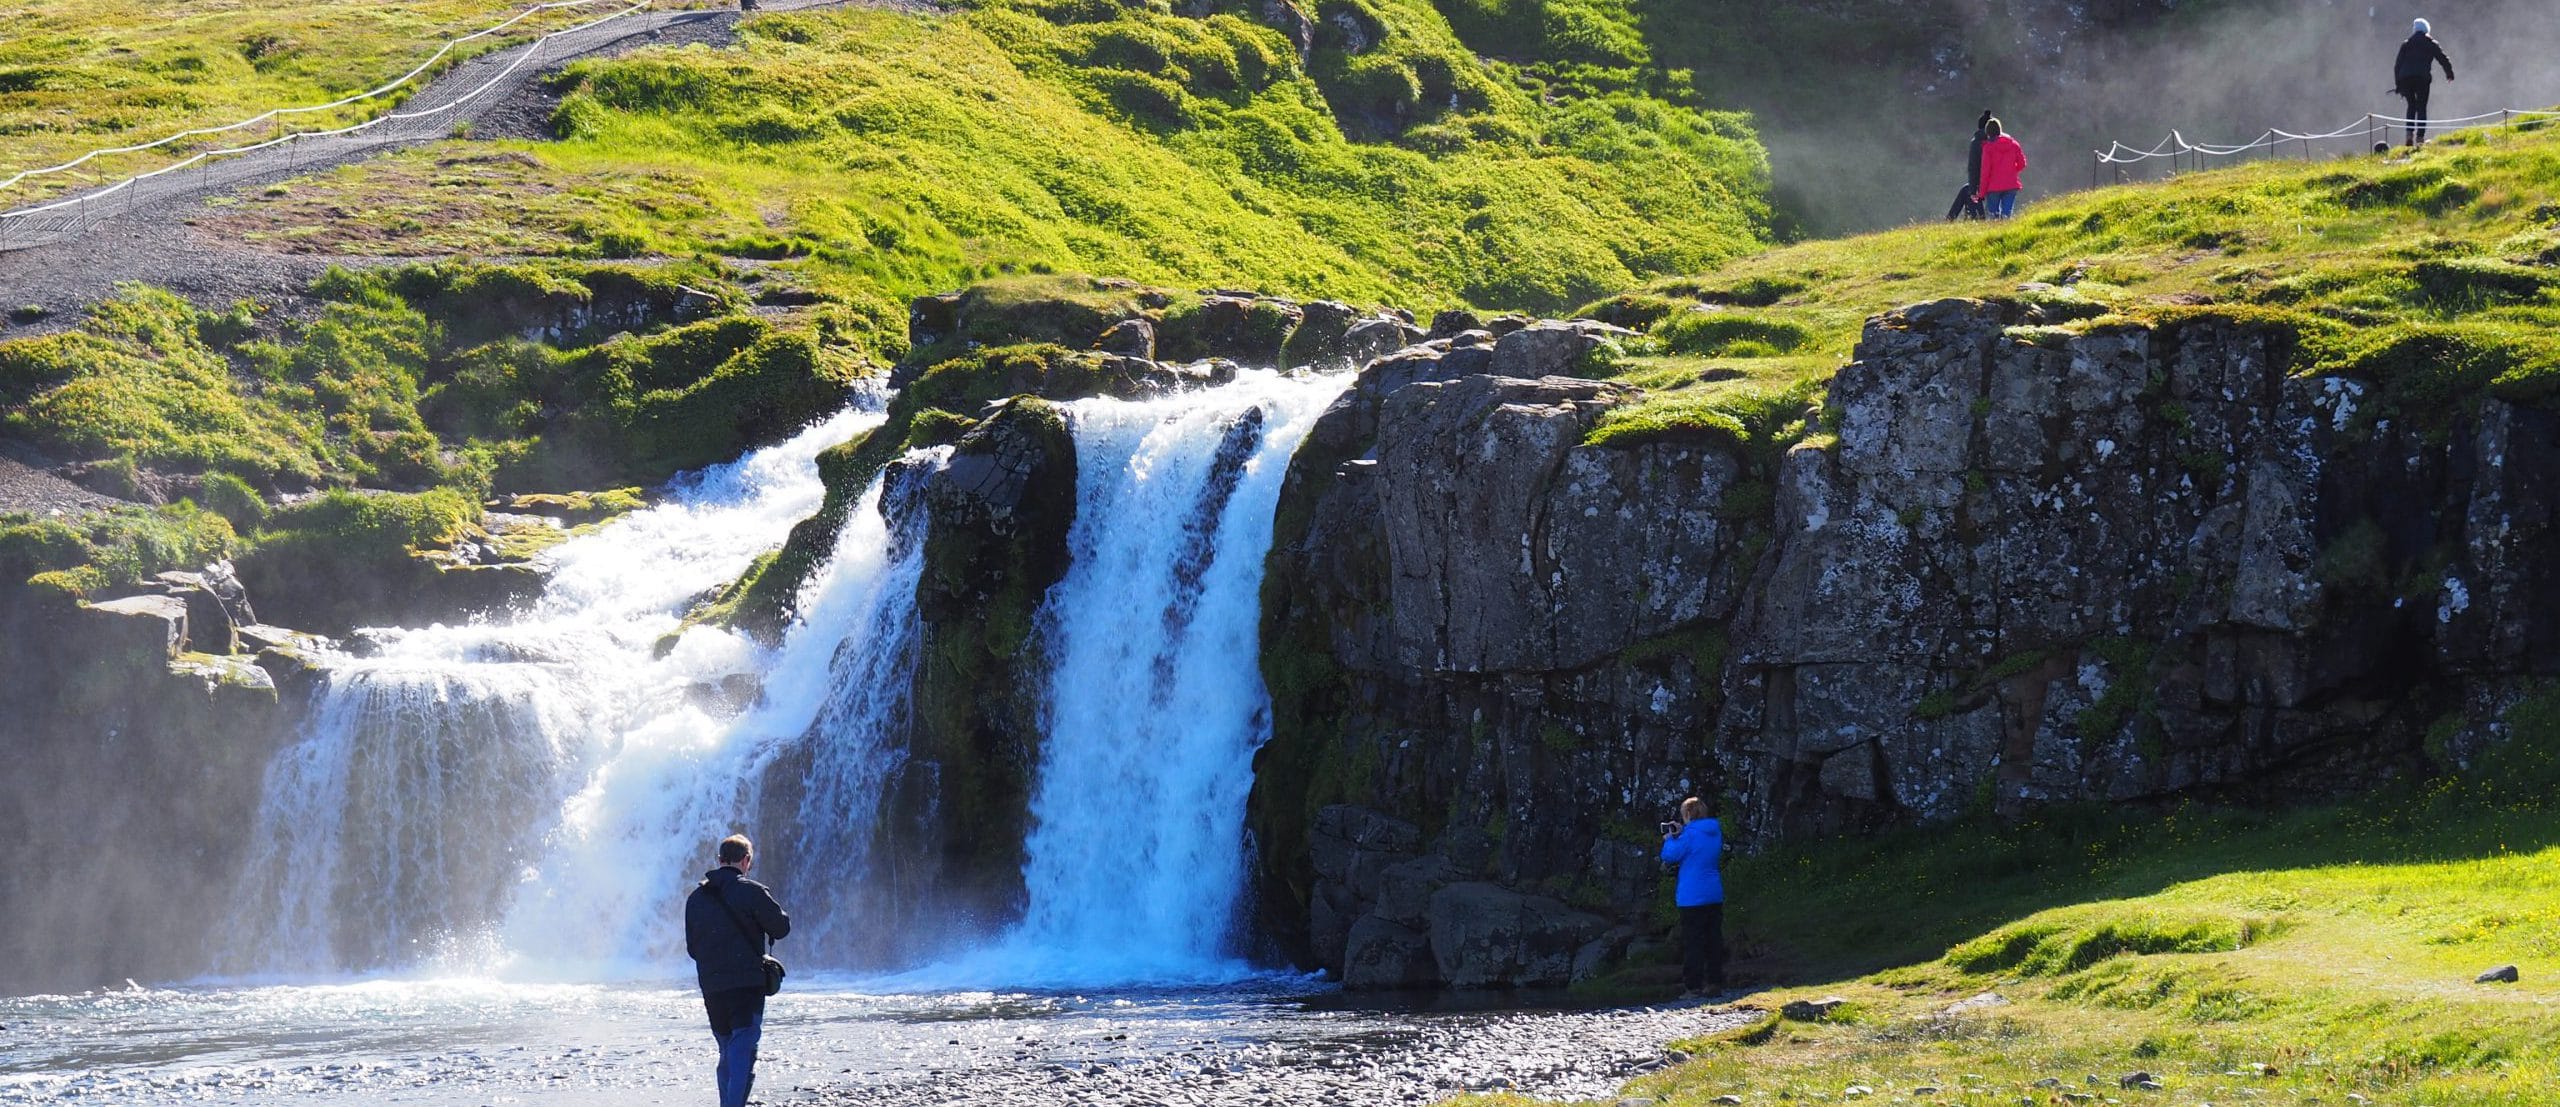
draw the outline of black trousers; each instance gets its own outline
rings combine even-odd
[[[1726,950],[1722,930],[1722,903],[1678,908],[1681,923],[1684,987],[1692,991],[1723,987],[1725,983]]]
[[[764,1010],[766,997],[761,988],[724,989],[702,994],[711,1030],[717,1038],[727,1039],[735,1028],[760,1021]]]
[[[2414,146],[2424,141],[2427,128],[2428,106],[2431,90],[2431,82],[2422,82],[2401,90],[2399,94],[2407,104],[2407,118],[2411,121],[2407,128],[2407,145]]]
[[[1946,220],[1952,222],[1964,217],[1979,221],[1984,219],[1986,215],[1981,195],[1969,185],[1959,189],[1947,213]]]

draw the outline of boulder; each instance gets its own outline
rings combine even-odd
[[[1345,949],[1342,976],[1343,987],[1350,991],[1388,991],[1433,988],[1441,983],[1439,963],[1435,959],[1430,938],[1422,931],[1372,915],[1359,920],[1350,928]]]
[[[1408,927],[1428,926],[1432,898],[1436,891],[1459,878],[1459,871],[1444,857],[1436,853],[1386,866],[1377,876],[1374,913],[1378,917]]]
[[[1354,364],[1364,364],[1371,360],[1404,348],[1420,340],[1421,332],[1403,319],[1387,314],[1358,321],[1351,325],[1343,339],[1343,356]]]
[[[2520,975],[2518,967],[2511,964],[2491,969],[2478,975],[2475,979],[2475,983],[2515,983],[2519,981]]]
[[[179,597],[164,595],[142,595],[80,605],[84,616],[80,630],[84,638],[96,642],[100,652],[121,658],[156,657],[164,659],[175,657],[189,647],[188,604]]]
[[[1540,321],[1500,335],[1494,346],[1488,372],[1498,376],[1526,378],[1585,375],[1590,359],[1606,345],[1634,336],[1635,332],[1590,320],[1568,322]]]
[[[1352,326],[1360,317],[1358,310],[1340,302],[1317,300],[1301,305],[1302,321],[1288,339],[1284,361],[1289,366],[1308,366],[1323,370],[1349,367],[1355,362],[1345,354],[1345,340]]]
[[[1287,342],[1304,316],[1301,307],[1287,300],[1227,292],[1211,292],[1195,304],[1169,310],[1157,327],[1159,355],[1166,360],[1184,362],[1223,358],[1253,366],[1276,366],[1282,363]]]
[[[1130,319],[1115,323],[1101,333],[1095,343],[1095,348],[1103,352],[1152,362],[1155,356],[1156,342],[1154,325],[1144,319]]]
[[[203,653],[187,653],[172,659],[168,667],[174,676],[200,682],[209,697],[236,696],[262,697],[271,703],[277,698],[278,684],[267,671],[249,658],[234,656],[219,656]]]
[[[1816,999],[1789,1001],[1780,1008],[1781,1017],[1792,1021],[1809,1022],[1823,1021],[1848,1002],[1844,997],[1828,996]]]
[[[1430,947],[1441,979],[1448,987],[1460,989],[1561,987],[1570,983],[1577,952],[1608,928],[1601,918],[1573,910],[1557,900],[1511,891],[1488,882],[1467,882],[1447,886],[1432,894],[1429,916]]]
[[[1367,52],[1383,39],[1385,31],[1376,18],[1365,9],[1344,5],[1336,5],[1326,12],[1323,30],[1332,45],[1346,53],[1359,54]]]
[[[1434,340],[1452,338],[1465,332],[1480,330],[1485,326],[1482,319],[1474,312],[1463,309],[1446,309],[1434,314],[1426,337]]]
[[[166,595],[179,599],[188,609],[188,648],[208,654],[225,655],[240,652],[236,630],[229,609],[207,584],[202,574],[172,571],[159,574],[153,579]]]
[[[1261,23],[1278,31],[1288,40],[1302,63],[1314,50],[1317,34],[1316,21],[1302,8],[1291,0],[1262,0],[1257,11]]]

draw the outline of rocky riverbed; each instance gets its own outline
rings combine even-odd
[[[1329,990],[1283,978],[1215,988],[1081,993],[952,992],[886,996],[844,986],[790,992],[771,1007],[757,1098],[772,1105],[1219,1105],[1295,1104],[1392,1105],[1427,1103],[1462,1091],[1504,1089],[1558,1101],[1607,1097],[1631,1078],[1671,1062],[1666,1043],[1728,1026],[1745,1016],[1701,1005],[1597,1009],[1422,1010],[1345,1002]],[[326,986],[148,989],[0,1000],[0,1103],[517,1104],[674,1104],[697,1102],[708,1087],[709,1044],[691,991],[672,987],[495,984],[483,981],[372,981]]]

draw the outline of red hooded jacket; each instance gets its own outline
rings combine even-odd
[[[1984,193],[2012,191],[2021,189],[2021,174],[2028,166],[2028,160],[2021,146],[2012,135],[2004,134],[1985,143],[1982,153],[1981,176],[1981,188]]]

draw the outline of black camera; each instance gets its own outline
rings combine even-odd
[[[1663,835],[1670,836],[1678,834],[1683,828],[1683,824],[1675,821],[1666,821],[1657,825]]]

